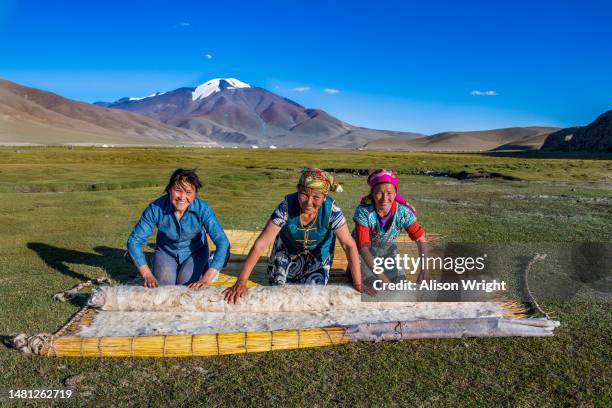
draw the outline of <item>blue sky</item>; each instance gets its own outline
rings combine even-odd
[[[433,133],[448,130],[473,130],[500,127],[538,125],[565,126],[588,123],[601,113],[612,108],[612,3],[608,1],[317,1],[155,1],[52,1],[0,0],[0,77],[83,101],[114,100],[124,96],[143,96],[184,86],[195,86],[213,77],[235,77],[254,86],[261,86],[308,107],[320,108],[352,124],[375,128]]]

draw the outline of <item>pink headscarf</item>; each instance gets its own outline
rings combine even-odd
[[[394,185],[396,190],[396,194],[395,201],[401,204],[408,206],[414,213],[416,216],[416,211],[411,205],[407,203],[406,199],[399,193],[398,188],[398,181],[396,173],[392,171],[383,169],[379,171],[375,171],[369,175],[367,182],[370,188],[373,189],[377,184],[384,183],[390,183]],[[366,199],[364,196],[360,202],[364,203]]]

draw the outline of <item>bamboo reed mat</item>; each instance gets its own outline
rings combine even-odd
[[[97,310],[86,307],[79,312],[57,333],[47,349],[45,355],[61,357],[175,357],[208,356],[273,351],[326,346],[349,343],[345,327],[334,327],[293,330],[280,330],[264,332],[250,332],[180,335],[138,336],[94,337],[83,337],[75,335],[81,328],[90,324],[96,316]],[[221,273],[214,286],[232,286],[237,278]],[[248,281],[248,286],[258,286],[256,282]]]
[[[276,331],[178,335],[102,337],[86,337],[76,336],[80,329],[91,324],[98,311],[86,307],[73,316],[68,323],[57,332],[43,354],[48,356],[69,357],[173,357],[206,356],[294,349],[344,344],[349,342],[345,327],[334,327]],[[234,284],[251,247],[259,235],[259,231],[225,230],[226,234],[231,244],[231,259],[213,286],[229,287]],[[348,282],[345,271],[348,264],[346,256],[338,241],[336,241],[335,254],[330,282]],[[265,254],[255,267],[248,283],[249,287],[268,284],[266,269],[271,247],[267,247]],[[416,244],[403,234],[398,240],[398,249],[404,253],[418,257]],[[428,235],[428,241],[434,243],[440,239],[438,235]],[[210,248],[215,249],[214,243],[209,241]]]

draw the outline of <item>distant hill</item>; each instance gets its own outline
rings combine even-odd
[[[563,129],[548,127],[519,127],[477,131],[445,132],[429,136],[416,133],[370,129],[351,125],[338,119],[319,109],[309,109],[276,94],[232,78],[216,78],[196,87],[155,93],[145,97],[126,97],[113,102],[99,102],[92,104],[71,100],[56,94],[20,85],[0,79],[0,144],[166,145],[250,146],[327,147],[360,148],[384,150],[447,151],[508,151],[540,149],[554,151],[612,151],[612,110],[604,113],[588,126]]]
[[[550,127],[515,127],[480,131],[448,132],[439,133],[431,136],[409,139],[399,140],[395,138],[387,138],[371,142],[366,145],[366,149],[386,150],[445,151],[477,151],[500,150],[534,150],[540,148],[547,136],[558,129]]]
[[[145,145],[158,144],[162,145],[189,144],[199,144],[216,145],[216,143],[196,132],[166,125],[155,120],[129,112],[114,110],[68,99],[52,93],[20,85],[4,80],[0,80],[0,144],[96,144]]]
[[[268,145],[299,147],[360,147],[374,140],[385,138],[404,139],[424,136],[416,133],[376,130],[353,126],[334,117],[319,109],[308,109],[293,101],[261,88],[252,86],[235,78],[215,78],[195,87],[155,93],[146,97],[125,97],[113,102],[96,102],[97,105],[133,112],[155,119],[167,124],[197,132],[221,144]]]
[[[574,127],[562,129],[549,135],[541,149],[545,151],[576,151],[599,152],[612,152],[612,110],[602,114],[594,121],[587,126],[579,127]]]

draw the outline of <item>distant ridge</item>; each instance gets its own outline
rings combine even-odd
[[[395,150],[434,151],[478,151],[501,150],[538,150],[548,135],[560,128],[532,126],[534,127],[517,127],[478,131],[450,132],[445,132],[426,137],[416,138],[410,140],[382,139],[366,144],[366,149],[385,150]]]
[[[574,127],[562,129],[548,136],[542,147],[543,151],[575,151],[598,152],[612,152],[612,109],[602,114],[587,126],[579,127]]]
[[[20,85],[4,80],[0,80],[0,144],[43,144],[47,145],[62,144],[153,145],[200,144],[213,146],[217,144],[199,133],[166,125],[152,119],[128,112],[114,110],[68,99],[52,93]]]

